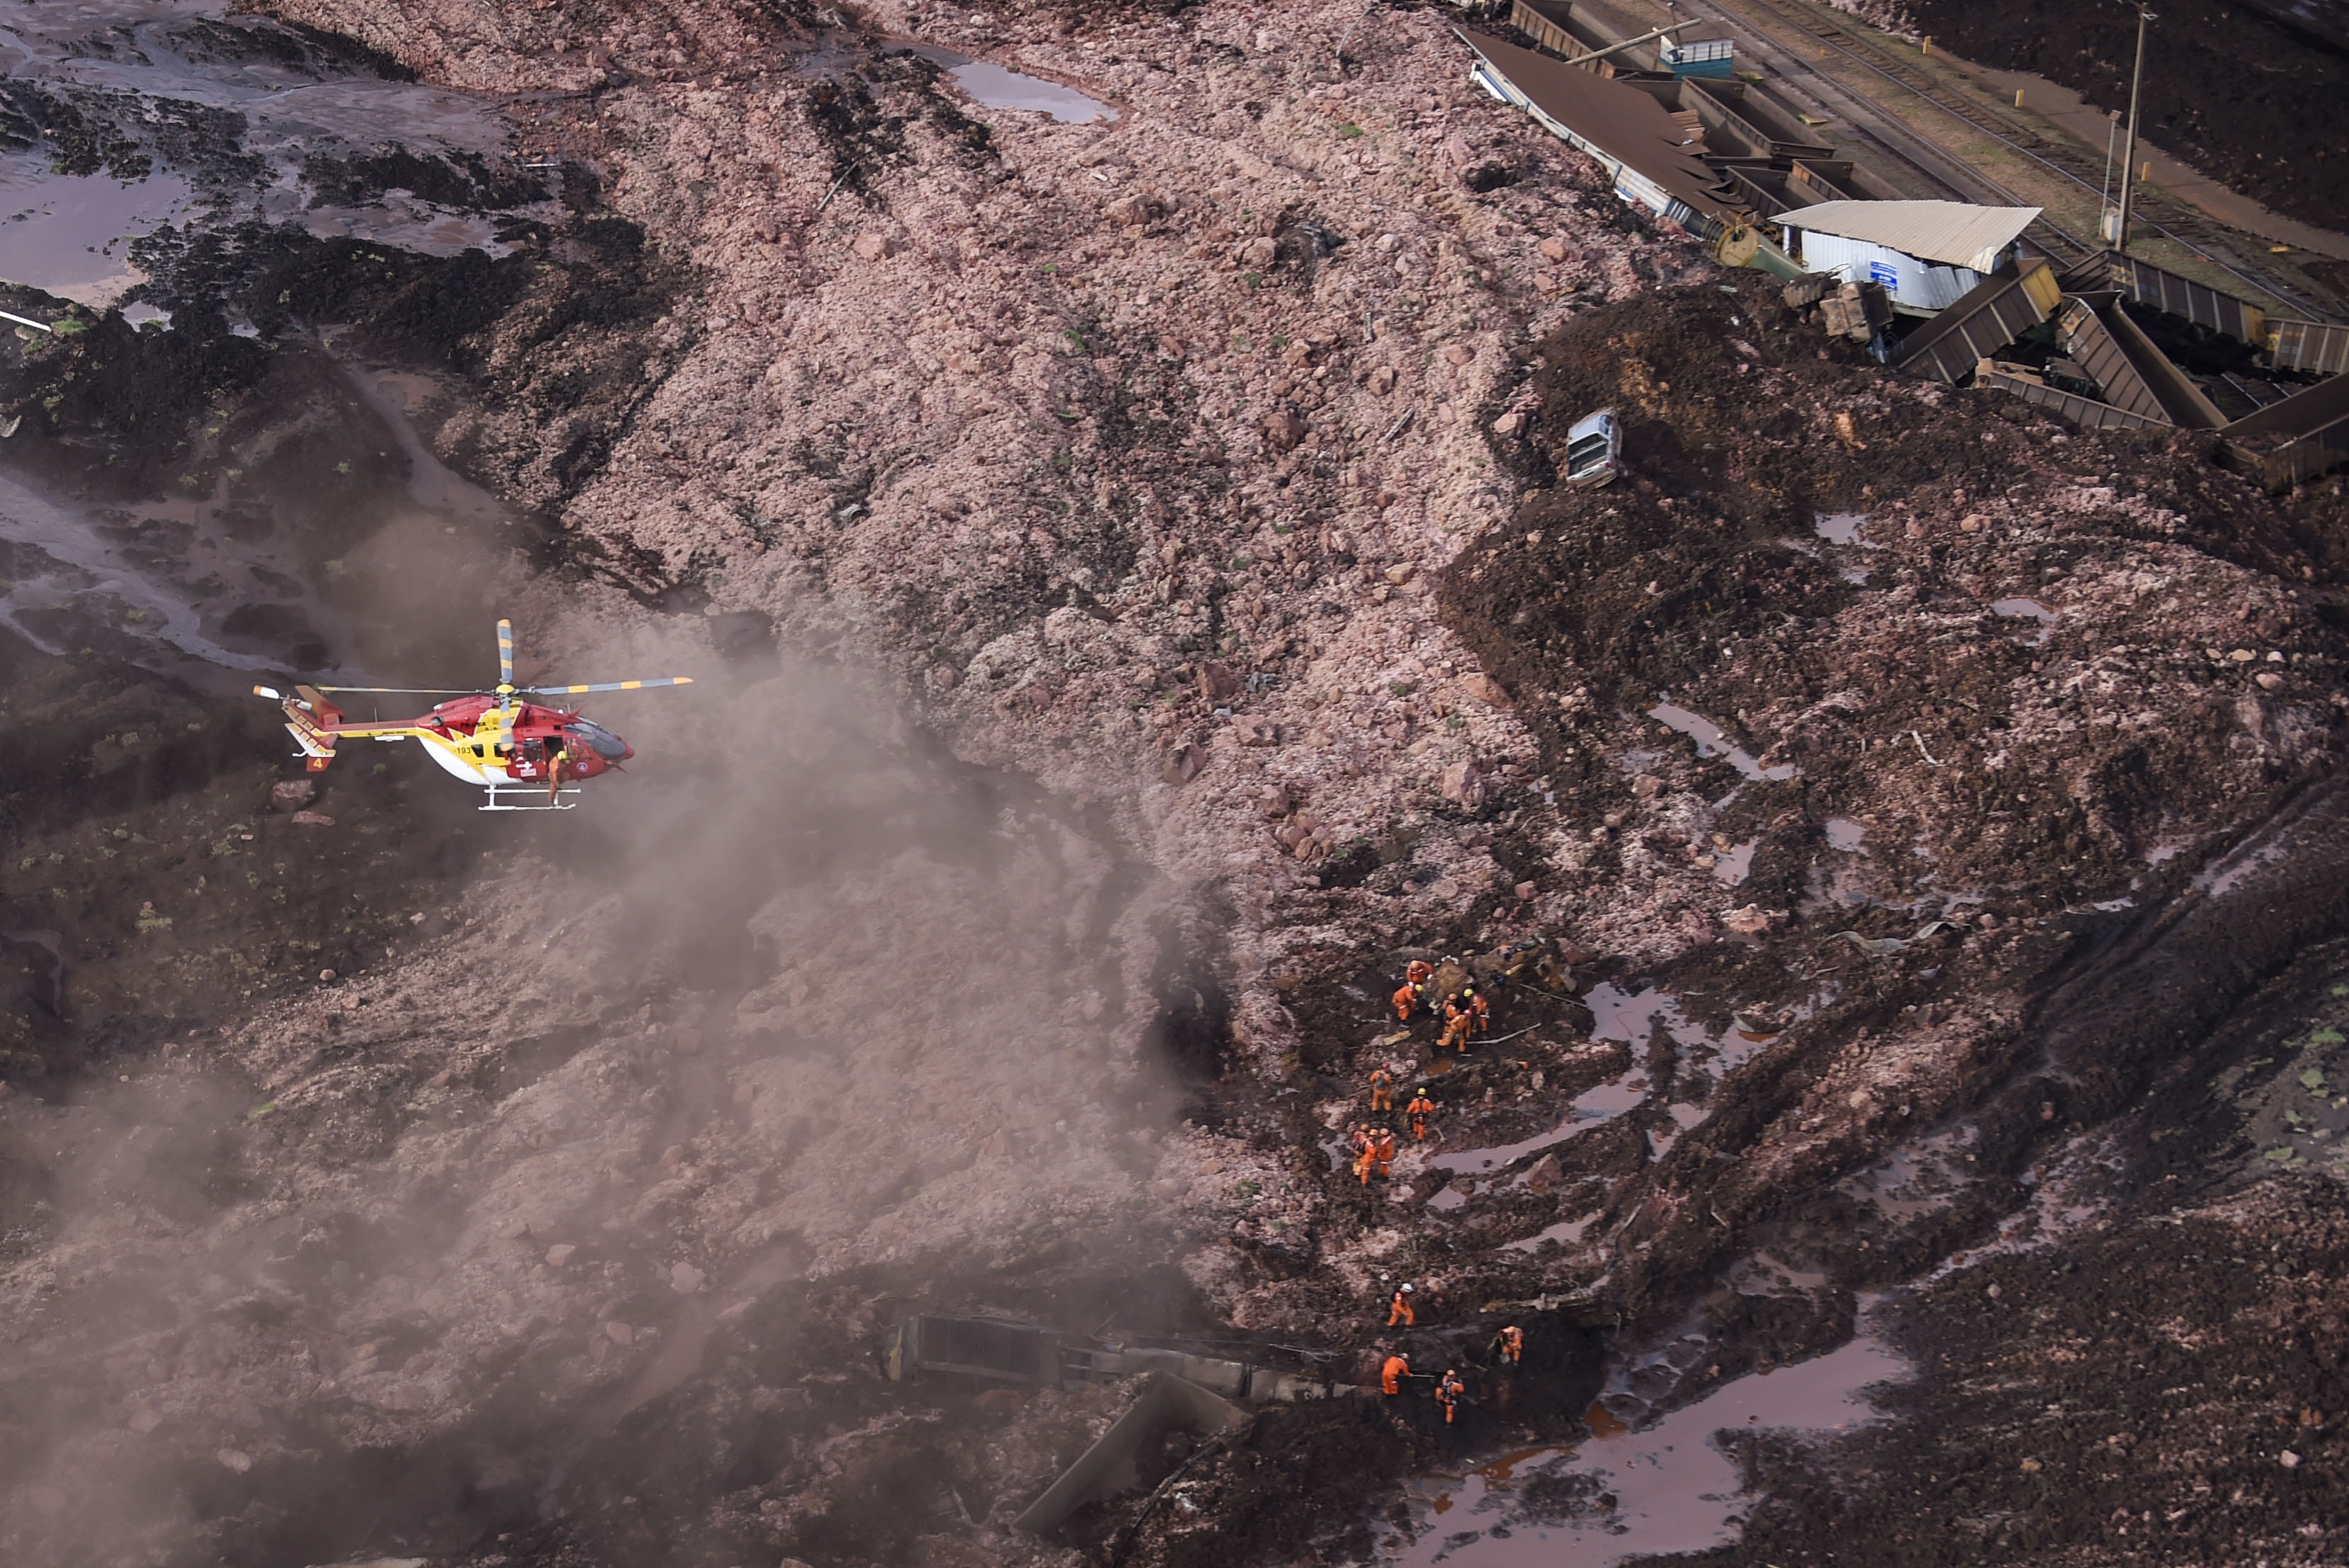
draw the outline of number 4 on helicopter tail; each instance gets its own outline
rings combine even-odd
[[[691,685],[690,677],[678,676],[564,686],[520,687],[513,684],[512,631],[509,620],[496,623],[501,679],[489,690],[295,686],[291,695],[260,685],[254,693],[282,704],[290,733],[313,773],[330,767],[341,739],[416,740],[443,770],[488,792],[484,810],[569,810],[585,781],[616,769],[635,753],[621,738],[571,707],[527,699]],[[421,717],[397,721],[351,722],[332,697],[356,694],[445,696]]]

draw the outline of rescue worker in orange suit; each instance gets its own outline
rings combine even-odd
[[[1390,1329],[1398,1326],[1408,1327],[1416,1325],[1413,1299],[1414,1292],[1412,1284],[1406,1283],[1398,1287],[1391,1298],[1390,1315],[1387,1325]]]
[[[1464,1057],[1467,1054],[1468,1041],[1473,1026],[1473,1015],[1448,1000],[1445,1005],[1445,1024],[1436,1047],[1438,1051],[1455,1047]]]
[[[1393,1083],[1393,1077],[1389,1068],[1382,1064],[1373,1069],[1369,1080],[1371,1094],[1371,1109],[1373,1113],[1386,1113],[1391,1111]]]
[[[1463,1009],[1469,1015],[1475,1033],[1482,1034],[1489,1032],[1489,1005],[1485,996],[1472,985],[1464,988],[1460,995]]]
[[[1435,1109],[1434,1104],[1423,1088],[1416,1091],[1406,1108],[1406,1114],[1414,1141],[1424,1141],[1426,1135],[1428,1123]]]
[[[1400,1396],[1402,1380],[1412,1375],[1406,1357],[1399,1352],[1390,1355],[1383,1363],[1381,1373],[1381,1388],[1383,1395],[1390,1397]]]
[[[1435,1397],[1444,1408],[1445,1424],[1449,1425],[1454,1422],[1457,1401],[1466,1393],[1464,1384],[1454,1370],[1447,1369],[1436,1387]]]
[[[550,804],[556,799],[565,777],[569,760],[568,755],[563,742],[559,739],[554,742],[547,765],[547,772]]]
[[[1524,1339],[1522,1329],[1513,1324],[1505,1326],[1495,1336],[1494,1346],[1498,1364],[1508,1367],[1517,1366],[1521,1361]]]
[[[1373,1161],[1374,1141],[1368,1126],[1357,1125],[1349,1140],[1354,1156],[1353,1168],[1361,1184],[1367,1185]]]
[[[1421,1003],[1423,987],[1415,983],[1406,982],[1391,997],[1399,1023],[1408,1023]]]
[[[1406,973],[1406,984],[1416,986],[1423,985],[1433,976],[1433,969],[1423,960],[1414,959],[1408,964]]]
[[[1391,1165],[1398,1151],[1395,1135],[1392,1130],[1381,1129],[1373,1133],[1371,1152],[1375,1174],[1383,1179],[1392,1179]]]

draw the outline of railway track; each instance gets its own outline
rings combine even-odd
[[[1792,0],[1715,0],[1725,22],[1775,44],[1773,31],[1737,12],[1749,8],[1808,38],[2086,191],[2101,192],[2071,148],[2051,142],[2023,124],[1986,106],[1961,98],[1947,86],[1833,10]],[[2333,319],[2328,306],[2307,293],[2227,251],[2219,228],[2201,216],[2158,196],[2149,201],[2141,192],[2137,205],[2139,221],[2259,293],[2317,321]],[[1903,160],[1962,199],[1981,200],[1968,186],[1986,188],[2009,205],[2032,205],[1979,170],[1936,148],[1939,156],[1923,161],[1903,154]],[[2061,265],[2083,261],[2101,249],[2043,217],[2027,232]],[[1893,135],[1926,139],[1857,94],[1845,95],[1859,108],[1853,123],[1882,142],[1887,123],[1900,127]],[[1926,164],[1963,170],[1955,180]]]

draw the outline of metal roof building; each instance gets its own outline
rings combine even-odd
[[[1942,201],[1828,201],[1785,212],[1779,220],[1788,232],[1788,247],[1811,272],[1834,272],[1848,282],[1881,284],[1901,309],[1931,314],[1957,302],[2013,254],[2021,233],[2042,213],[2039,208],[1985,207]]]

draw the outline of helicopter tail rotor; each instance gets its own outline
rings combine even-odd
[[[344,717],[340,711],[314,687],[297,686],[295,695],[279,698],[287,721],[285,727],[296,743],[310,772],[323,772],[330,766],[335,755],[336,738],[335,727]],[[255,686],[255,695],[278,696],[272,688]]]

